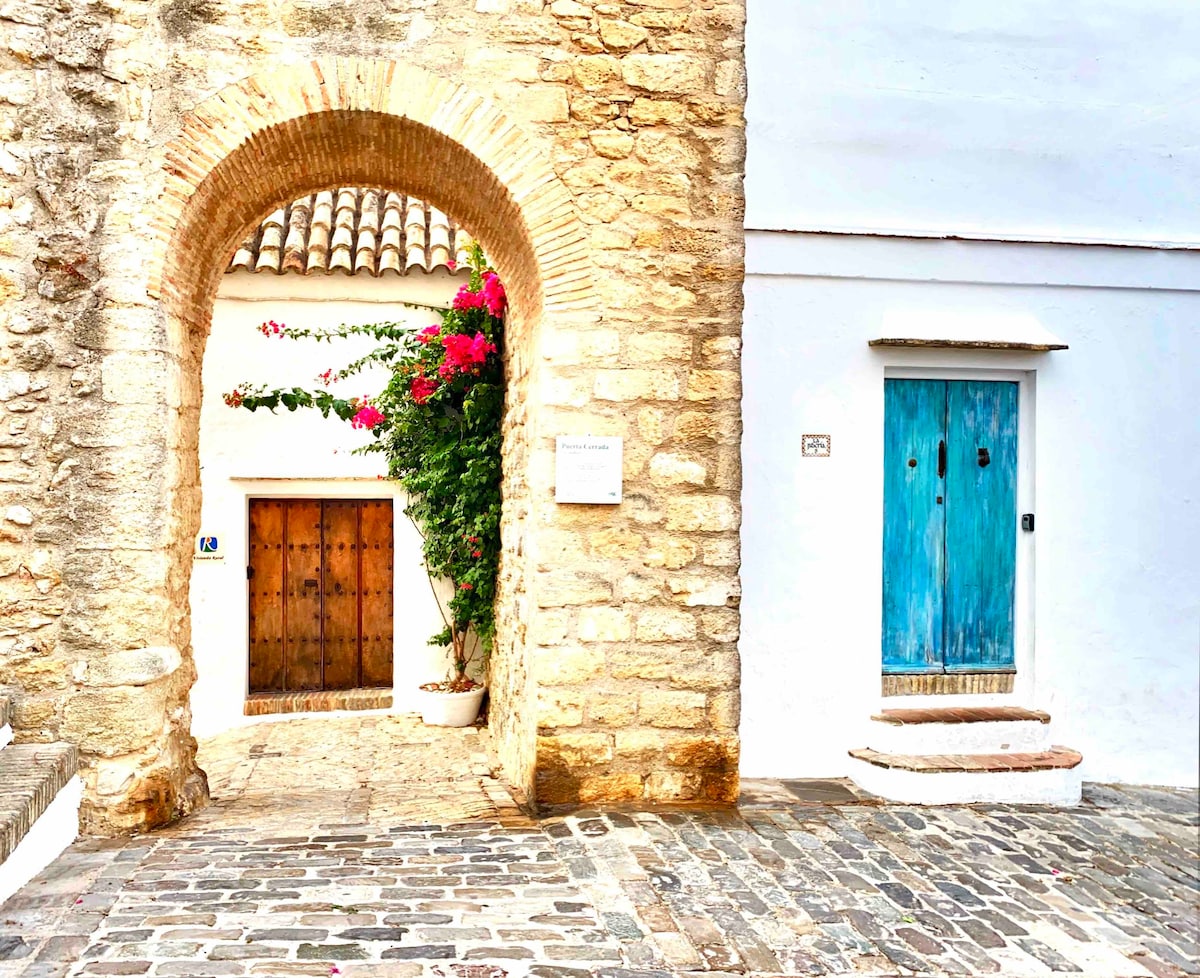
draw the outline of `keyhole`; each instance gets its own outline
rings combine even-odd
[[[982,468],[990,464],[990,460],[989,449],[981,447],[977,449],[978,465]]]
[[[909,467],[916,467],[918,461],[914,458],[910,458],[907,463]]]

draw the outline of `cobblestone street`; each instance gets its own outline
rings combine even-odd
[[[215,802],[170,830],[122,841],[82,840],[0,910],[0,976],[122,975],[326,975],[461,978],[665,978],[670,974],[854,974],[1174,976],[1199,971],[1196,792],[1090,786],[1077,810],[983,806],[925,809],[872,803],[835,783],[747,782],[739,810],[586,810],[534,820],[524,817],[488,773],[483,731],[433,730],[401,716],[353,716],[294,720],[250,726],[201,745]]]

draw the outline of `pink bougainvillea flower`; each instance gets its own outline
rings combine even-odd
[[[367,404],[358,410],[351,420],[351,424],[352,428],[372,429],[385,420],[385,416],[378,409],[371,405]]]
[[[325,386],[329,386],[334,380],[332,368],[327,370],[319,374],[317,379]]]
[[[260,325],[258,329],[263,335],[268,336],[276,335],[280,336],[284,334],[286,330],[286,326],[273,320],[268,320]]]
[[[478,550],[473,550],[471,556],[474,558],[478,558],[482,556],[482,551]]]
[[[425,404],[438,387],[438,382],[429,377],[419,374],[412,379],[409,386],[410,395],[416,404]]]
[[[502,317],[506,306],[506,292],[498,277],[494,272],[489,271],[482,274],[483,285],[481,293],[483,299],[483,304],[491,316],[498,318]]]
[[[452,272],[457,270],[458,264],[454,259],[449,259],[446,263],[446,268]]]
[[[423,343],[428,343],[434,338],[440,335],[441,329],[440,325],[433,324],[419,331],[416,338]]]
[[[234,390],[223,395],[224,403],[228,406],[237,408],[241,406],[245,396],[237,389]]]
[[[459,585],[459,590],[474,590],[473,585],[467,582],[463,583]]]
[[[477,308],[481,308],[484,304],[483,294],[472,292],[467,284],[463,284],[458,291],[452,303],[454,309],[459,310],[467,310]]]

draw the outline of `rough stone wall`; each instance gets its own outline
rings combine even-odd
[[[523,143],[493,167],[501,186],[529,170],[528,153],[550,164],[586,234],[594,290],[566,316],[536,315],[537,282],[523,257],[508,257],[516,290],[527,292],[528,313],[514,322],[503,619],[493,711],[509,773],[545,802],[643,797],[731,799],[736,790],[739,371],[743,130],[742,2],[655,0],[608,4],[562,0],[288,0],[121,0],[0,3],[0,301],[0,684],[12,689],[18,738],[78,743],[87,782],[83,827],[99,832],[147,828],[188,810],[205,795],[190,736],[186,692],[193,678],[186,584],[198,511],[196,467],[199,367],[214,281],[240,235],[278,202],[333,182],[391,181],[455,213],[502,264],[512,242],[476,204],[485,197],[452,149],[430,139],[405,171],[369,119],[268,131],[252,152],[271,164],[224,166],[221,125],[191,120],[196,106],[254,72],[287,88],[294,76],[274,69],[336,54],[418,67],[490,98],[523,131]],[[553,435],[588,432],[626,437],[626,501],[619,509],[552,504]],[[175,179],[187,180],[196,210],[167,257],[155,228]],[[517,238],[541,226],[537,275],[556,274],[553,216],[529,202],[511,218]],[[167,164],[170,141],[207,131],[212,149]],[[237,92],[248,118],[256,97],[296,98],[294,91]],[[180,278],[156,292],[152,277],[166,260]],[[483,156],[492,133],[462,132]],[[431,110],[448,119],[463,106],[448,103]],[[344,118],[316,99],[308,111]]]

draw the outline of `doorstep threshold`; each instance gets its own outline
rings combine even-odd
[[[385,709],[393,706],[393,689],[382,688],[358,688],[343,690],[330,690],[250,693],[246,698],[243,711],[245,716],[256,716],[276,714]]]

